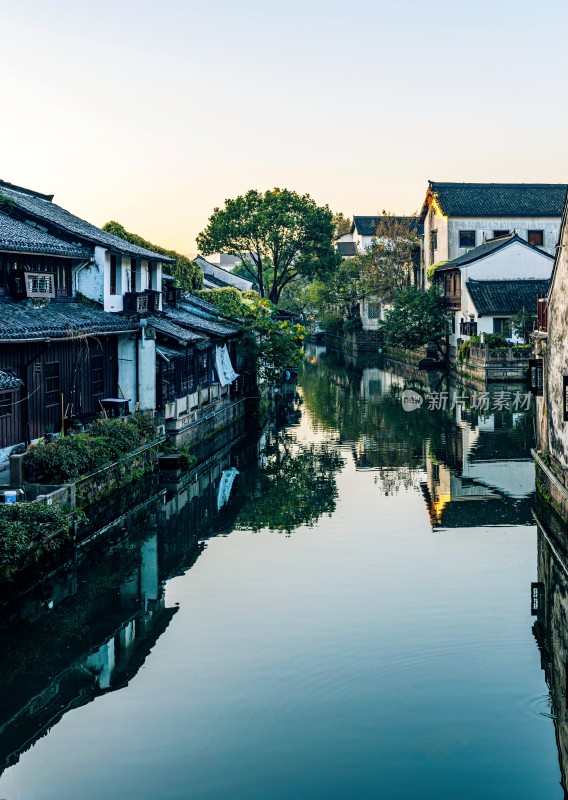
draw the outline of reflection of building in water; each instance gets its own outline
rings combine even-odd
[[[561,783],[567,799],[568,793],[566,786],[566,769],[568,765],[568,698],[567,694],[568,672],[568,570],[566,558],[566,549],[556,539],[552,545],[542,527],[538,524],[538,582],[531,586],[532,604],[532,612],[536,619],[533,626],[533,631],[541,656],[541,664],[550,692],[550,709],[543,709],[541,713],[549,712],[554,722],[562,778]]]
[[[143,538],[125,539],[72,571],[64,569],[39,591],[27,599],[27,614],[37,618],[41,607],[54,605],[54,597],[62,597],[66,590],[75,592],[42,618],[10,628],[2,637],[3,662],[0,671],[0,770],[17,762],[20,755],[51,729],[67,711],[90,702],[103,693],[121,688],[138,672],[156,641],[166,628],[177,608],[166,608],[159,568],[159,551],[155,512],[151,513],[145,527],[152,532]]]
[[[326,353],[327,349],[326,345],[313,342],[306,342],[304,347],[305,359],[311,364],[317,364]]]
[[[532,439],[532,420],[527,414],[499,411],[485,415],[462,413],[461,407],[457,405],[455,422],[446,432],[443,442],[434,448],[429,441],[426,446],[426,480],[422,485],[433,527],[474,527],[488,525],[507,525],[532,524],[531,510],[534,487],[534,463],[530,454]]]
[[[378,402],[383,395],[395,389],[404,389],[405,385],[405,381],[402,376],[386,370],[372,367],[362,369],[360,385],[360,398],[368,402]]]
[[[203,551],[203,538],[227,527],[246,498],[246,490],[238,492],[236,484],[249,463],[258,463],[259,441],[255,439],[229,445],[188,473],[168,473],[166,489],[104,528],[104,543],[80,555],[75,564],[66,564],[46,582],[30,591],[10,612],[12,624],[3,629],[0,638],[0,773],[50,730],[67,711],[89,703],[105,693],[125,687],[136,674],[178,609],[166,607],[164,582],[189,570]]]

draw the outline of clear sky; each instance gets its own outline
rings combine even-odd
[[[568,182],[566,36],[568,16],[567,0],[453,0],[407,1],[269,0],[99,0],[87,3],[79,0],[1,0],[2,66],[0,73],[0,178],[55,195],[55,202],[98,225],[112,218],[152,241],[185,252],[195,252],[195,235],[203,228],[214,207],[249,189],[291,188],[346,214],[410,213],[420,208],[428,179],[468,181]]]

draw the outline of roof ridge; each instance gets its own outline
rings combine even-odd
[[[461,181],[463,182],[451,181],[437,181],[429,180],[428,183],[449,186],[532,186],[552,186],[557,187],[566,186],[567,182],[550,183],[552,182],[473,182]]]
[[[53,200],[54,194],[47,194],[38,192],[34,190],[19,186],[3,180],[4,179],[0,179],[0,188],[5,187],[18,192],[49,201],[51,202]]]

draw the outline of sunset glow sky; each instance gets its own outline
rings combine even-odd
[[[417,211],[424,197],[427,179],[469,181],[568,182],[565,38],[568,20],[566,0],[479,0],[475,3],[363,0],[353,3],[317,0],[212,0],[202,2],[175,0],[83,3],[67,0],[4,2],[1,13],[3,64],[1,72],[0,178],[55,195],[55,202],[99,226],[111,218],[155,243],[195,253],[195,238],[216,205],[249,189],[291,188],[348,215]]]

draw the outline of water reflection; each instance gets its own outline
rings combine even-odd
[[[322,514],[334,511],[337,495],[336,474],[344,462],[326,443],[299,444],[287,431],[269,429],[259,438],[244,437],[222,448],[187,474],[177,470],[161,474],[161,492],[154,481],[131,487],[130,500],[137,508],[96,531],[92,520],[89,531],[95,541],[102,540],[96,549],[85,544],[74,558],[17,600],[4,602],[4,628],[0,636],[0,774],[71,710],[91,702],[104,693],[127,687],[178,609],[165,604],[164,583],[189,571],[204,549],[204,540],[240,527],[257,531],[264,528],[289,532],[300,525],[312,525]],[[92,519],[103,523],[103,510],[98,508]],[[122,493],[121,504],[128,504],[128,493]],[[153,489],[150,499],[139,500]],[[295,417],[298,409],[290,408],[290,414]]]
[[[288,432],[282,430],[266,436],[262,467],[258,472],[253,495],[243,507],[236,519],[236,527],[258,531],[265,528],[289,533],[296,528],[304,525],[311,526],[324,514],[330,514],[336,509],[337,487],[336,476],[343,463],[341,456],[329,443],[321,442],[307,444],[300,442]]]
[[[501,411],[484,414],[465,414],[458,405],[451,426],[446,430],[443,442],[428,441],[426,445],[426,479],[422,485],[433,528],[474,527],[493,525],[533,525],[532,510],[534,494],[534,464],[530,452],[533,433],[533,423],[530,414]]]
[[[531,418],[501,411],[483,415],[402,410],[402,388],[435,389],[441,377],[386,363],[359,367],[334,360],[320,348],[310,353],[298,391],[279,409],[280,424],[258,436],[226,441],[188,473],[171,470],[151,496],[136,495],[137,509],[106,526],[97,549],[88,549],[14,604],[0,636],[0,743],[1,797],[79,797],[86,772],[93,771],[84,797],[249,798],[378,797],[555,797],[552,722],[538,714],[539,728],[526,722],[526,696],[544,688],[528,623],[526,585],[532,578],[535,533],[529,528],[532,491]],[[541,709],[555,715],[563,698],[565,646],[558,647],[549,629],[558,624],[558,642],[564,634],[563,600],[567,591],[541,554],[538,568],[554,617],[539,616],[537,634],[555,700]],[[556,721],[561,759],[565,763],[564,720]],[[50,737],[22,758],[22,754],[55,727]],[[53,756],[70,765],[57,772]]]
[[[421,394],[436,391],[447,391],[450,396],[459,388],[446,377],[435,373],[420,372],[406,365],[389,362],[369,367],[351,365],[319,346],[317,352],[309,354],[302,381],[305,404],[324,430],[336,433],[340,444],[348,445],[357,470],[376,470],[376,483],[386,495],[421,485],[434,529],[477,526],[532,524],[531,511],[534,493],[534,466],[530,451],[533,438],[533,421],[530,413],[504,410],[482,412],[467,410],[458,404],[452,409],[433,411],[425,403],[412,413],[404,410],[401,396],[404,389],[412,389]],[[504,388],[496,384],[489,391],[490,399]]]
[[[536,618],[533,625],[533,631],[541,657],[541,664],[549,691],[549,696],[541,698],[539,705],[539,714],[551,717],[554,721],[564,797],[568,797],[566,778],[568,763],[568,582],[567,552],[565,544],[538,524],[538,580],[531,586],[532,603],[532,613]]]

